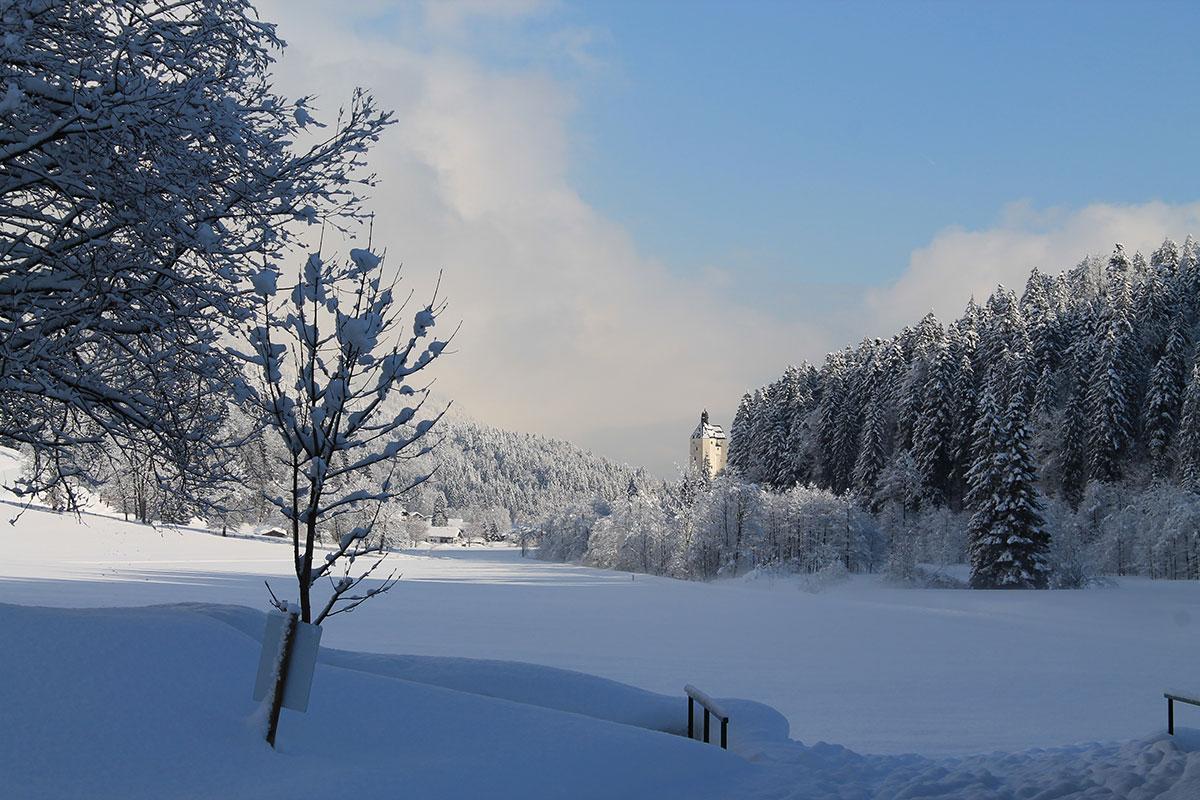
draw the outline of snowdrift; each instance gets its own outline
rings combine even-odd
[[[0,659],[0,702],[6,722],[0,735],[0,768],[7,796],[17,798],[310,798],[335,796],[484,797],[496,798],[729,797],[748,779],[751,766],[736,755],[678,737],[620,723],[402,679],[397,675],[441,674],[449,664],[422,664],[334,651],[318,667],[308,713],[283,712],[276,753],[262,741],[262,708],[249,699],[259,645],[238,629],[261,622],[261,613],[247,610],[176,606],[129,609],[66,610],[2,605],[0,615],[9,643]],[[536,669],[522,681],[519,667],[493,684],[493,691],[527,692]],[[469,681],[468,665],[460,665],[448,682]],[[619,699],[632,688],[612,685],[604,699]],[[631,705],[617,703],[615,716],[630,713]],[[478,676],[486,676],[490,665],[478,663]]]
[[[0,605],[0,622],[13,644],[0,657],[0,705],[7,721],[0,736],[0,767],[6,798],[323,798],[331,795],[439,798],[804,798],[962,798],[976,800],[1011,798],[1111,798],[1181,800],[1200,797],[1200,731],[1184,730],[1176,737],[942,759],[917,756],[871,756],[823,743],[810,746],[788,739],[782,716],[761,704],[722,699],[743,726],[731,752],[647,728],[678,729],[681,701],[578,672],[510,662],[322,651],[308,714],[284,711],[276,753],[262,742],[263,708],[249,700],[263,620],[262,612],[240,607],[192,604],[125,609],[57,609]]]

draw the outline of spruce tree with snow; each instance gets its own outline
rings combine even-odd
[[[847,377],[846,387],[835,423],[833,465],[836,478],[831,487],[835,492],[844,493],[851,488],[853,480],[853,472],[857,459],[857,450],[861,434],[864,412],[864,403],[869,394],[866,375],[860,371],[856,371]]]
[[[1179,284],[1184,288],[1178,293],[1183,307],[1189,319],[1194,320],[1196,315],[1200,310],[1200,244],[1189,234],[1180,250],[1177,274]]]
[[[446,501],[444,495],[438,494],[435,498],[432,513],[430,519],[431,526],[438,527],[445,527],[448,523],[446,505]]]
[[[858,448],[858,455],[854,472],[854,487],[861,496],[869,498],[875,494],[878,479],[885,466],[887,457],[887,419],[884,414],[883,401],[879,392],[872,393],[867,403]]]
[[[965,498],[968,486],[968,475],[972,461],[973,426],[977,413],[978,396],[975,373],[969,354],[962,354],[960,360],[956,384],[953,389],[955,410],[953,420],[954,424],[951,433],[951,444],[952,464],[949,477],[950,493],[949,502],[952,507],[959,508]]]
[[[1057,295],[1059,291],[1057,279],[1045,275],[1035,268],[1031,273],[1020,301],[1020,309],[1025,321],[1030,343],[1030,371],[1039,375],[1049,375],[1058,364],[1061,356],[1061,337],[1058,322]]]
[[[998,286],[990,296],[981,313],[978,349],[978,358],[988,371],[1005,360],[1005,353],[1025,354],[1029,352],[1031,345],[1019,301],[1014,292],[1003,286]],[[1020,380],[1025,376],[1006,375],[1004,389],[1008,389],[1013,381]],[[1031,363],[1024,362],[1019,365],[1024,374],[1032,371]],[[1032,375],[1033,380],[1038,376]]]
[[[749,393],[745,393],[741,398],[730,428],[730,440],[727,461],[727,468],[733,472],[745,475],[750,459],[750,433],[752,429],[751,410],[751,397]]]
[[[781,379],[773,385],[770,393],[763,439],[763,462],[761,478],[764,483],[774,488],[786,488],[791,482],[793,459],[790,450],[792,418],[797,401],[796,392],[795,367],[788,367]]]
[[[1121,479],[1122,461],[1130,442],[1133,430],[1133,422],[1129,384],[1131,370],[1130,329],[1123,314],[1114,310],[1111,316],[1102,327],[1096,361],[1090,377],[1088,389],[1088,408],[1090,420],[1090,475],[1093,479],[1110,482]],[[1125,272],[1115,272],[1120,277]]]
[[[1171,325],[1165,348],[1151,373],[1143,427],[1146,437],[1154,476],[1162,479],[1171,473],[1169,461],[1172,441],[1176,431],[1184,389],[1185,367],[1189,345],[1180,323],[1177,321]]]
[[[927,376],[924,390],[925,400],[915,427],[913,441],[913,455],[920,470],[927,495],[936,505],[944,504],[950,493],[950,476],[953,465],[952,438],[955,423],[954,414],[954,360],[949,345],[940,341],[935,347],[935,354]]]
[[[996,396],[997,377],[994,373],[982,401],[976,439],[977,458],[971,473],[970,503],[973,513],[968,526],[968,543],[971,567],[971,587],[976,588],[1047,588],[1050,569],[1047,562],[1048,537],[1040,501],[1036,491],[1033,465],[1028,446],[1028,409],[1024,391],[1017,386],[1005,412],[1000,412]]]
[[[1080,384],[1073,390],[1063,411],[1062,420],[1062,432],[1058,453],[1059,483],[1063,496],[1072,507],[1077,507],[1082,498],[1087,481],[1087,441],[1088,421],[1085,388]]]
[[[1200,356],[1193,365],[1183,398],[1179,428],[1177,434],[1176,456],[1179,480],[1185,486],[1195,492],[1200,493]]]

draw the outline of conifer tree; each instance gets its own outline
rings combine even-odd
[[[1119,314],[1105,326],[1089,384],[1088,402],[1090,418],[1090,451],[1091,455],[1090,474],[1093,479],[1108,482],[1119,480],[1122,473],[1122,461],[1132,434],[1129,390],[1128,325]]]
[[[859,442],[858,455],[854,471],[854,487],[861,496],[869,498],[874,495],[878,479],[887,461],[886,440],[886,420],[880,394],[876,391],[867,403]]]
[[[1154,477],[1163,478],[1170,473],[1169,456],[1172,442],[1177,426],[1184,388],[1186,350],[1189,345],[1179,324],[1172,324],[1164,351],[1155,365],[1150,377],[1150,386],[1146,405],[1144,426]]]
[[[1181,416],[1177,440],[1177,460],[1179,481],[1195,492],[1200,492],[1200,359],[1197,360],[1192,369],[1183,399]]]
[[[741,399],[730,428],[730,440],[727,461],[727,466],[730,470],[739,474],[745,474],[750,455],[749,448],[750,443],[749,434],[752,428],[751,413],[751,397],[749,393],[744,393]]]
[[[975,375],[969,357],[964,355],[959,366],[956,384],[954,425],[952,433],[951,448],[953,458],[950,476],[951,494],[949,500],[951,505],[957,508],[965,499],[968,488],[968,474],[973,461],[972,453],[974,430],[978,400]]]
[[[976,440],[977,458],[971,473],[971,502],[974,512],[968,525],[968,542],[971,565],[971,584],[973,588],[1048,588],[1049,570],[1046,556],[1049,540],[1034,482],[1033,464],[1028,445],[1028,409],[1023,389],[1014,390],[1006,411],[1001,415],[995,397],[995,385],[999,382],[994,374],[982,402]]]
[[[764,448],[761,481],[772,488],[780,489],[789,487],[792,468],[790,448],[792,420],[796,402],[794,374],[795,368],[789,367],[782,379],[772,386],[765,414],[763,444]]]
[[[954,426],[954,362],[950,348],[944,343],[939,343],[925,383],[923,407],[915,425],[913,444],[913,454],[921,474],[927,497],[936,505],[944,504],[949,493],[950,474],[953,466],[952,437]]]
[[[1087,403],[1082,384],[1078,384],[1072,392],[1064,410],[1061,445],[1060,487],[1063,495],[1072,508],[1076,508],[1082,499],[1087,479]]]

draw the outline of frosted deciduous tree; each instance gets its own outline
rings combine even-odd
[[[323,221],[339,226],[359,216],[363,185],[373,181],[362,169],[364,154],[390,120],[366,93],[357,93],[333,126],[315,122],[308,97],[290,102],[273,91],[268,67],[283,45],[271,24],[260,21],[248,0],[109,0],[105,2],[14,0],[0,6],[0,358],[0,439],[45,450],[113,437],[157,436],[163,453],[204,447],[213,397],[228,395],[221,338],[227,326],[248,314],[247,272],[295,242],[298,225]],[[209,402],[193,406],[162,402],[161,387],[186,382]],[[182,462],[201,469],[203,458]]]
[[[316,253],[309,256],[297,284],[281,298],[277,290],[279,274],[267,268],[252,277],[260,302],[258,315],[247,334],[253,352],[243,355],[260,380],[253,397],[270,427],[286,447],[286,470],[290,491],[270,499],[290,524],[302,621],[318,624],[330,616],[352,610],[365,600],[391,588],[395,574],[369,589],[363,583],[387,556],[378,537],[372,535],[378,514],[362,512],[381,508],[428,478],[428,472],[397,484],[386,471],[378,483],[356,488],[346,478],[428,452],[422,441],[440,417],[416,420],[428,391],[415,389],[409,381],[441,356],[448,341],[426,340],[443,306],[436,297],[416,312],[408,335],[399,333],[401,305],[394,302],[393,289],[385,280],[381,259],[367,249],[352,249],[348,263],[329,262]],[[320,533],[340,517],[353,515],[362,521],[341,535],[322,561],[314,563]],[[392,414],[389,398],[419,396],[423,399]],[[323,604],[313,605],[312,592],[326,578],[330,590]],[[371,559],[367,569],[354,571],[359,558]]]

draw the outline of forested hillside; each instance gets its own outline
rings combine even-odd
[[[1147,258],[1117,246],[1110,258],[1091,257],[1059,275],[1033,270],[1021,294],[1000,286],[981,304],[971,300],[961,317],[945,325],[931,315],[888,339],[873,339],[829,355],[820,367],[805,363],[787,369],[777,381],[744,396],[732,424],[728,470],[714,482],[691,479],[659,495],[642,495],[602,513],[570,512],[543,522],[544,556],[701,578],[765,567],[812,573],[833,565],[853,572],[883,568],[905,581],[927,574],[918,564],[971,563],[973,586],[1079,586],[1105,574],[1200,578],[1200,378],[1194,348],[1200,316],[1200,252],[1191,237],[1181,246],[1167,240]]]
[[[528,520],[562,506],[593,497],[609,499],[624,495],[631,480],[639,484],[648,481],[643,471],[610,461],[565,441],[490,427],[467,417],[448,415],[437,428],[442,441],[431,454],[432,464],[436,465],[434,476],[412,501],[413,507],[431,505],[437,495],[443,495],[448,507],[466,513],[479,509],[502,508],[509,512],[515,521]]]
[[[829,355],[821,367],[805,364],[790,368],[775,382],[743,397],[731,429],[730,469],[744,479],[776,489],[811,483],[838,493],[853,492],[875,511],[894,503],[910,515],[926,508],[975,511],[971,496],[972,470],[988,459],[1015,460],[1020,448],[1039,492],[1079,510],[1083,504],[1094,513],[1091,534],[1098,536],[1113,513],[1138,505],[1139,495],[1154,487],[1159,496],[1142,514],[1165,513],[1163,492],[1200,489],[1200,378],[1193,353],[1200,303],[1200,253],[1191,237],[1181,246],[1167,240],[1147,258],[1117,246],[1109,259],[1089,258],[1058,276],[1033,270],[1021,294],[1001,286],[981,304],[971,301],[960,318],[945,326],[931,315],[889,339],[874,339]],[[1129,541],[1112,542],[1111,570],[1196,575],[1195,535],[1173,526],[1169,558],[1149,552],[1164,546],[1148,523],[1123,525]]]
[[[981,305],[971,301],[961,317],[945,326],[931,315],[889,339],[874,339],[829,355],[820,368],[806,363],[788,369],[778,381],[744,396],[732,426],[730,467],[745,478],[777,489],[809,482],[841,492],[850,490],[877,502],[899,491],[912,491],[911,501],[961,507],[967,491],[967,475],[977,454],[972,448],[973,430],[990,408],[982,401],[989,392],[1002,408],[1017,391],[1025,396],[1040,488],[1077,506],[1089,480],[1143,484],[1156,478],[1200,489],[1200,386],[1195,377],[1193,347],[1200,297],[1197,245],[1190,237],[1182,247],[1168,240],[1146,260],[1139,252],[1129,257],[1119,245],[1107,261],[1091,258],[1059,276],[1033,270],[1021,295],[1001,286]]]
[[[610,499],[625,495],[631,482],[641,485],[649,481],[644,472],[603,458],[564,441],[489,427],[452,411],[440,419],[423,455],[370,466],[342,488],[372,491],[385,483],[396,486],[418,485],[380,511],[383,527],[400,528],[400,508],[431,514],[436,506],[472,521],[485,515],[503,533],[509,523],[528,521],[556,508],[595,498]],[[131,444],[91,445],[71,452],[73,460],[90,459],[95,465],[88,480],[67,480],[63,487],[90,490],[130,518],[145,521],[185,522],[197,516],[230,526],[277,524],[271,498],[286,495],[288,452],[282,441],[270,431],[255,431],[251,420],[237,406],[228,407],[225,423],[241,441],[224,464],[230,478],[201,498],[178,492],[178,470],[167,454]],[[80,492],[55,492],[50,500],[66,508]],[[334,522],[334,528],[353,525],[354,513]],[[403,412],[395,403],[388,413]],[[429,419],[438,412],[421,413]]]

